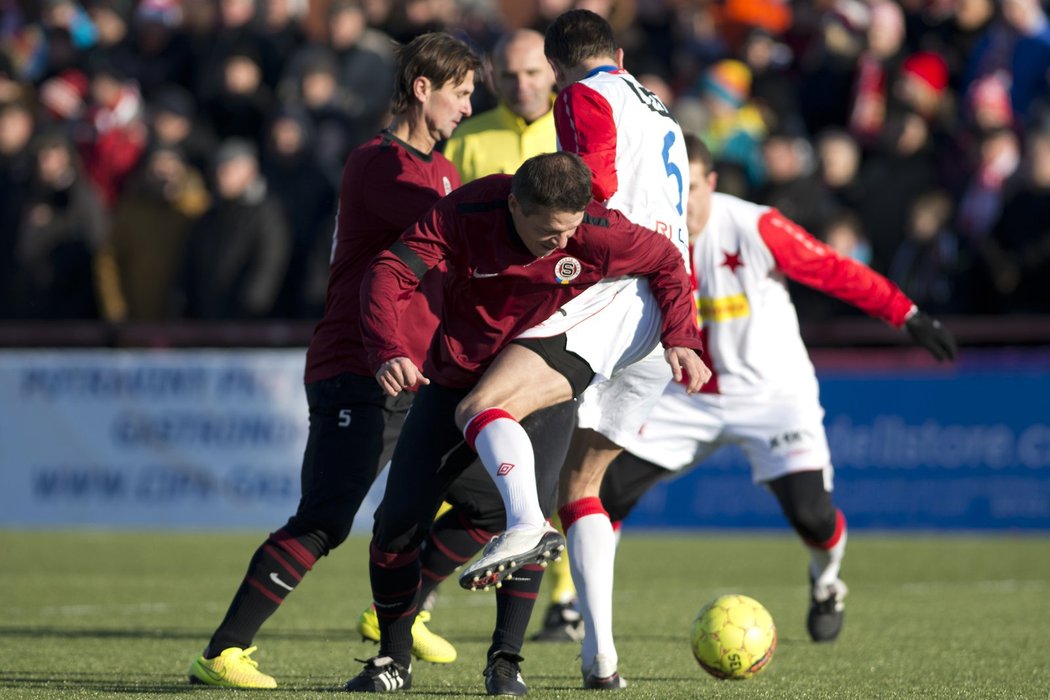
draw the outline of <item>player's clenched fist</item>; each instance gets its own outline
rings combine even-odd
[[[375,376],[381,388],[390,396],[395,396],[405,389],[409,389],[419,384],[429,384],[430,382],[408,357],[397,357],[384,362]]]

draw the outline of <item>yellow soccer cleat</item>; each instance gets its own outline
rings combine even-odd
[[[358,619],[357,626],[357,630],[360,634],[363,641],[370,641],[378,643],[381,638],[377,615],[374,606],[371,604],[363,610]]]
[[[205,659],[202,653],[191,664],[188,674],[190,683],[233,688],[260,688],[271,689],[277,687],[276,679],[257,670],[258,662],[249,657],[258,648],[253,646],[246,649],[231,647],[226,649],[215,659]]]
[[[454,662],[457,657],[457,651],[452,644],[439,635],[429,630],[425,624],[432,618],[430,611],[421,611],[415,618],[412,628],[413,643],[411,651],[412,655],[421,661],[432,663],[446,664]],[[363,639],[375,642],[379,642],[381,638],[377,617],[374,607],[370,605],[359,616],[357,628]]]

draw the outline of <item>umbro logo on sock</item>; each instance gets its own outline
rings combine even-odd
[[[515,466],[515,464],[505,462],[501,463],[497,471],[497,475],[504,476],[508,474]]]

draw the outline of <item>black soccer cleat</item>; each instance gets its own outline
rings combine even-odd
[[[486,693],[491,696],[519,697],[527,695],[528,689],[521,675],[519,665],[523,657],[507,652],[500,651],[492,655],[484,671]]]
[[[813,642],[832,642],[838,638],[844,623],[844,599],[848,591],[847,586],[839,580],[830,584],[824,585],[811,584],[811,596],[810,605],[807,617],[807,629]]]
[[[387,656],[378,656],[364,661],[365,667],[360,673],[345,684],[344,690],[348,692],[360,692],[379,693],[410,689],[412,684],[411,667],[406,667]]]
[[[618,672],[615,662],[603,654],[597,654],[593,663],[587,668],[583,670],[583,689],[614,691],[627,688],[627,682]]]
[[[555,603],[549,606],[545,615],[542,629],[532,637],[532,641],[543,642],[561,642],[565,641],[580,642],[584,639],[584,623],[581,615],[576,609],[574,603],[561,604]]]

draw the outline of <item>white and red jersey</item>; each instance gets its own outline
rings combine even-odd
[[[891,281],[859,263],[838,254],[775,209],[754,204],[726,194],[713,193],[710,220],[692,246],[692,261],[697,283],[696,300],[708,363],[714,375],[701,391],[731,395],[748,395],[776,389],[817,392],[815,372],[800,335],[797,315],[786,286],[785,277],[832,295],[898,328],[915,305]]]
[[[684,263],[688,266],[688,236],[685,217],[686,198],[689,190],[689,166],[682,131],[662,102],[628,73],[612,65],[596,69],[583,79],[562,90],[555,101],[554,113],[559,149],[579,154],[592,171],[594,198],[609,208],[618,210],[634,223],[653,230],[672,241],[681,251]],[[636,284],[635,280],[605,281],[591,288],[529,335],[556,335],[606,307],[610,300],[626,286]]]

